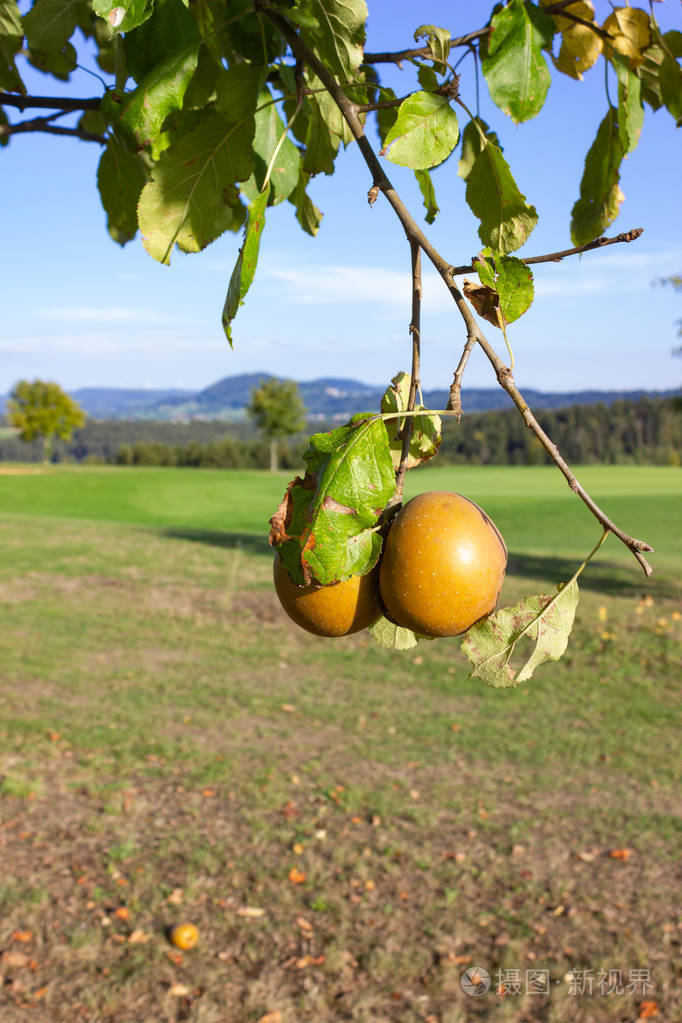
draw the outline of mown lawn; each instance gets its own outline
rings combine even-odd
[[[610,537],[598,562],[586,570],[574,638],[565,658],[516,691],[491,691],[470,680],[456,640],[425,643],[405,654],[386,655],[365,635],[324,642],[301,632],[283,617],[271,590],[271,556],[263,537],[287,477],[197,470],[63,469],[0,475],[2,633],[0,639],[0,1020],[235,1023],[344,1020],[446,1023],[478,1019],[556,1023],[629,1020],[657,1008],[659,1021],[682,1019],[674,962],[679,960],[679,710],[682,539],[679,470],[589,467],[579,476],[623,527],[655,544],[655,576],[647,582],[628,552]],[[551,469],[424,469],[413,476],[412,489],[456,489],[482,504],[504,532],[512,555],[503,600],[548,590],[570,576],[600,531]],[[167,941],[165,928],[186,918],[202,933],[197,949],[180,954]],[[463,992],[460,975],[474,966],[489,971],[492,989],[479,999]],[[526,993],[527,970],[549,971],[550,994]],[[608,970],[621,970],[621,985],[607,982]]]

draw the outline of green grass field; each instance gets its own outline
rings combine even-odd
[[[679,887],[679,711],[682,539],[680,470],[649,467],[586,467],[578,477],[622,528],[654,544],[655,575],[647,582],[629,553],[612,536],[585,574],[574,635],[566,657],[517,690],[489,691],[470,679],[456,640],[434,641],[403,654],[383,653],[365,634],[327,642],[302,633],[283,616],[272,593],[267,523],[284,490],[286,475],[195,470],[7,467],[0,477],[2,631],[0,635],[0,1020],[235,1023],[351,1020],[450,1023],[483,1018],[508,1023],[599,1023],[636,1020],[645,1002],[655,1001],[662,1021],[682,1019],[673,961],[680,938],[674,907]],[[412,473],[408,495],[427,489],[456,489],[480,503],[501,528],[511,551],[503,601],[552,589],[570,576],[600,534],[595,522],[552,468],[452,468]],[[181,918],[193,920],[202,933],[196,950],[180,954],[167,943],[165,929]],[[493,988],[481,999],[463,993],[460,974],[476,965],[490,972]],[[650,985],[608,992],[603,973],[648,970]],[[551,995],[525,993],[527,969],[549,970]],[[568,974],[593,969],[593,994],[578,993]],[[520,970],[521,992],[509,980]]]

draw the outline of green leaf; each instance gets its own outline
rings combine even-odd
[[[24,32],[19,11],[16,0],[0,0],[0,89],[8,91],[24,93],[26,91],[16,67],[14,57],[20,51]]]
[[[297,7],[301,29],[300,33],[303,40],[323,62],[327,68],[343,82],[351,79],[362,61],[365,36],[365,25],[368,15],[366,0],[300,0]],[[303,24],[303,19],[307,20],[307,25]]]
[[[271,543],[276,546],[293,580],[298,584],[307,584],[314,580],[324,585],[368,572],[377,563],[382,545],[380,534],[374,530],[380,515],[395,489],[395,476],[386,429],[382,421],[367,414],[353,417],[349,423],[330,432],[312,435],[304,458],[308,466],[304,478],[298,477],[290,484],[277,512],[271,520]]]
[[[384,649],[393,649],[402,651],[414,648],[418,642],[418,637],[412,630],[399,626],[382,616],[373,625],[369,627],[369,631],[377,644]]]
[[[188,52],[201,42],[197,22],[185,5],[177,0],[155,0],[151,16],[133,31],[127,31],[123,40],[123,46],[127,69],[138,84],[159,64],[178,51]]]
[[[265,224],[265,209],[267,205],[270,189],[269,183],[250,205],[248,210],[244,240],[230,280],[222,314],[222,324],[228,341],[232,347],[231,325],[253,281],[259,254],[260,240]]]
[[[32,48],[28,50],[28,59],[30,64],[44,73],[48,73],[57,78],[64,81],[68,80],[71,74],[75,70],[77,63],[77,56],[75,47],[69,41],[59,50],[43,50]]]
[[[573,624],[579,597],[578,583],[574,580],[555,596],[539,595],[529,597],[511,608],[503,608],[469,629],[462,644],[462,650],[473,665],[470,677],[478,677],[486,684],[497,688],[514,686],[531,678],[536,668],[548,660],[557,661],[564,653]],[[515,670],[509,663],[519,641],[524,637],[534,643],[534,649],[519,671]]]
[[[434,61],[443,65],[443,71],[446,71],[445,65],[449,57],[451,38],[450,30],[426,24],[419,27],[415,31],[414,36],[415,42],[422,38],[426,39],[434,59]]]
[[[420,188],[426,213],[425,219],[428,224],[433,223],[439,210],[437,203],[434,186],[431,176],[427,170],[415,170],[415,176]]]
[[[267,74],[267,69],[264,65],[241,63],[222,71],[216,85],[216,108],[230,121],[237,122],[255,113]]]
[[[154,4],[152,0],[91,0],[92,7],[96,14],[107,21],[111,29],[117,33],[127,33],[143,23],[151,16]],[[47,0],[47,2],[60,3],[60,0]]]
[[[534,295],[533,275],[529,267],[517,257],[493,255],[488,248],[475,258],[473,265],[477,271],[481,283],[496,292],[499,298],[499,308],[505,324],[513,322],[526,312],[532,303]]]
[[[480,221],[479,235],[483,243],[495,251],[504,254],[514,251],[523,245],[537,224],[538,216],[534,206],[528,204],[515,181],[499,147],[488,140],[486,145],[476,158],[467,178],[466,199],[469,206]]]
[[[113,136],[108,141],[99,163],[97,175],[97,182],[102,204],[107,214],[107,227],[113,239],[123,246],[134,237],[137,231],[137,206],[141,192],[146,180],[146,175],[140,158],[131,152]]]
[[[682,125],[682,71],[676,59],[682,56],[682,33],[672,30],[661,35],[657,28],[656,33],[662,44],[662,58],[659,70],[659,80],[663,104],[675,120],[678,127]]]
[[[144,246],[152,257],[164,263],[169,263],[171,250],[176,242],[184,251],[199,251],[228,229],[240,226],[243,221],[236,182],[246,180],[252,169],[251,146],[254,128],[253,121],[237,124],[230,123],[215,111],[207,111],[198,121],[197,127],[183,135],[162,153],[154,169],[151,180],[144,187],[140,200],[138,215]]]
[[[614,57],[613,62],[615,66],[618,78],[618,128],[620,139],[624,154],[632,152],[638,144],[644,120],[644,112],[641,96],[642,85],[641,80],[638,76],[630,67],[628,62],[622,58]]]
[[[60,51],[72,35],[76,27],[80,0],[38,0],[24,17],[23,22],[28,48],[40,51]]]
[[[459,136],[458,118],[445,96],[419,91],[407,97],[400,105],[397,118],[387,135],[380,154],[397,164],[417,170],[431,168],[443,162],[456,146]]]
[[[317,234],[323,214],[314,204],[305,190],[311,177],[301,169],[297,185],[287,199],[296,207],[296,218],[304,231],[312,236]]]
[[[552,20],[533,3],[526,0],[511,0],[507,5],[496,10],[491,20],[491,34],[483,38],[481,45],[481,68],[488,84],[492,101],[518,124],[537,115],[543,106],[551,80],[550,72],[541,50],[550,47],[555,30]]]
[[[182,109],[185,92],[197,66],[198,44],[194,43],[182,51],[177,51],[156,65],[141,81],[133,92],[124,94],[118,103],[119,94],[114,90],[107,93],[107,103],[103,105],[103,111],[110,119],[114,114],[112,122],[132,148],[141,149],[148,145],[161,132],[164,122],[171,112]]]
[[[262,189],[268,169],[276,151],[270,177],[271,186],[270,204],[275,205],[288,197],[296,186],[298,182],[301,165],[300,153],[288,136],[281,141],[285,131],[285,126],[278,113],[269,91],[266,89],[260,94],[259,101],[260,108],[255,115],[255,132],[253,144],[254,158],[254,173],[241,190],[252,202]]]
[[[410,417],[413,423],[406,468],[411,469],[436,455],[442,439],[442,426],[440,417],[434,413],[427,415]],[[405,411],[409,404],[410,374],[401,371],[392,380],[381,400],[381,413],[393,413]],[[407,420],[402,418],[385,421],[394,466],[396,470],[401,462],[402,446],[402,430]],[[426,408],[422,405],[416,405],[416,411]]]
[[[474,118],[468,122],[462,133],[462,147],[461,154],[458,164],[458,176],[466,180],[478,155],[482,152],[486,145],[486,139],[502,150],[496,133],[490,130],[486,122],[479,118]]]
[[[586,244],[599,236],[617,218],[624,196],[619,186],[619,169],[624,153],[618,123],[616,111],[611,106],[601,123],[595,140],[586,156],[580,188],[580,197],[574,205],[571,220],[571,237],[575,246]]]

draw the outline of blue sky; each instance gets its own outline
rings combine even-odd
[[[300,379],[341,375],[380,384],[409,364],[409,251],[399,224],[381,197],[371,210],[366,202],[369,177],[354,145],[339,157],[335,176],[315,178],[309,191],[326,216],[316,240],[302,233],[287,202],[269,212],[257,278],[234,325],[235,351],[228,348],[220,324],[220,311],[241,238],[226,234],[197,256],[174,253],[170,269],[153,262],[137,239],[122,249],[109,238],[95,183],[98,145],[38,134],[22,134],[1,152],[3,327],[0,337],[0,391],[8,390],[20,377],[54,378],[64,386],[203,387],[224,376],[263,370]],[[682,269],[680,181],[681,137],[668,113],[647,111],[642,140],[622,169],[621,187],[627,198],[609,235],[638,226],[646,230],[638,242],[535,268],[536,299],[531,311],[510,329],[519,385],[547,390],[665,388],[678,385],[680,365],[670,357],[681,300],[669,290],[651,286],[654,279]],[[581,84],[555,77],[545,108],[535,120],[516,127],[481,94],[481,114],[497,132],[520,188],[537,208],[541,222],[520,255],[533,255],[568,247],[570,209],[577,196],[584,157],[606,108],[603,71],[594,69]],[[448,386],[465,338],[454,305],[435,275],[425,268],[422,380],[426,387]],[[480,248],[475,221],[466,206],[454,156],[433,174],[441,213],[428,234],[452,264],[463,264]],[[410,45],[415,25],[413,2],[371,2],[368,49],[399,49]],[[456,34],[478,26],[480,5],[423,0],[418,21],[446,25]],[[80,70],[65,87],[36,72],[25,74],[30,93],[96,95],[100,86]],[[421,199],[410,172],[387,163],[388,174],[418,220],[422,219]],[[464,382],[472,387],[496,385],[484,356],[475,352]],[[662,28],[679,27],[679,8],[671,2],[655,5]],[[388,79],[401,94],[412,88],[411,72],[389,69]],[[475,103],[471,63],[461,66],[464,102]],[[491,327],[487,334],[498,343],[500,335]],[[608,5],[596,4],[602,20]]]

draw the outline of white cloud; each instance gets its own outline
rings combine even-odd
[[[174,322],[174,318],[168,315],[152,309],[142,309],[116,306],[112,307],[86,306],[42,307],[33,311],[34,315],[41,318],[61,321],[89,323],[165,323]]]

